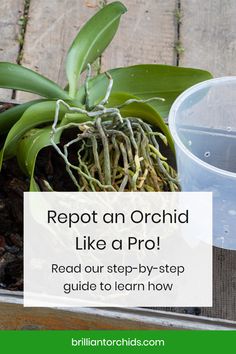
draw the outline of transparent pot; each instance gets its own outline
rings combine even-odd
[[[169,117],[169,125],[175,144],[178,170],[181,187],[183,191],[213,191],[213,245],[227,249],[236,250],[236,77],[223,77],[203,82],[192,87],[179,96],[172,106]]]

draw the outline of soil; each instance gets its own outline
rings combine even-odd
[[[16,159],[11,159],[3,163],[3,167],[0,176],[0,289],[16,290],[23,290],[23,192],[29,190],[29,179],[24,176],[18,167]],[[39,155],[37,160],[36,179],[42,190],[46,190],[43,180],[48,180],[55,190],[62,191],[64,190],[71,191],[75,190],[74,186],[64,168],[63,162],[57,154],[49,148],[45,148]]]
[[[23,225],[23,191],[28,189],[28,182],[19,171],[16,162],[12,160],[5,164],[4,162],[3,171],[0,175],[0,253],[0,288],[14,290],[22,290],[23,284]]]

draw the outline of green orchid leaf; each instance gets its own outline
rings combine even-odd
[[[145,121],[159,128],[167,138],[170,147],[174,152],[174,145],[172,137],[170,133],[169,129],[162,118],[155,109],[152,108],[149,104],[140,102],[138,103],[132,103],[123,107],[120,110],[123,117],[136,117],[141,118]],[[132,99],[139,99],[131,94],[123,93],[115,93],[110,96],[109,102],[108,106],[113,107],[121,105],[126,101]],[[162,101],[157,101],[160,102]]]
[[[15,106],[1,113],[0,114],[0,134],[7,133],[12,126],[19,120],[24,112],[31,106],[37,103],[39,103],[47,100],[35,100],[22,104]]]
[[[22,138],[18,144],[17,149],[17,153],[16,155],[19,166],[24,173],[30,177],[30,191],[38,191],[40,190],[37,183],[34,178],[34,172],[36,160],[38,154],[40,150],[50,145],[51,145],[50,138],[51,130],[51,126],[39,129],[33,129],[28,131]],[[55,137],[55,142],[59,144],[60,137],[58,133]]]
[[[31,70],[19,65],[6,62],[0,62],[0,87],[3,88],[13,89],[23,91],[31,92],[39,95],[43,97],[58,99],[69,99],[68,93],[61,88],[57,84],[41,75]]]
[[[24,112],[22,116],[15,124],[11,129],[8,134],[3,147],[0,153],[0,170],[1,168],[3,158],[6,159],[11,157],[15,155],[17,147],[18,142],[27,131],[33,128],[48,122],[52,122],[55,116],[56,102],[54,101],[49,101],[45,102],[41,102],[31,106]],[[59,116],[59,120],[63,117],[67,111],[66,107],[61,105]]]
[[[165,99],[165,102],[156,101],[150,102],[150,105],[159,112],[162,117],[167,117],[171,106],[176,98],[185,90],[196,83],[212,78],[212,75],[208,72],[203,70],[188,68],[184,68],[165,65],[148,64],[146,65],[139,65],[109,70],[109,72],[113,80],[113,86],[112,93],[119,92],[125,92],[140,98],[142,99],[146,99],[157,96]],[[90,81],[89,85],[90,89],[90,103],[93,105],[100,101],[105,95],[108,84],[108,79],[105,74],[101,74]],[[77,97],[82,102],[84,102],[85,98],[84,86],[79,91]]]
[[[39,152],[44,148],[51,145],[51,136],[52,126],[47,126],[40,129],[32,129],[28,131],[25,135],[23,135],[18,144],[17,147],[16,155],[19,166],[24,173],[30,177],[30,191],[38,191],[40,190],[36,181],[35,182],[34,174],[35,166],[37,157]],[[64,126],[70,121],[81,123],[89,119],[83,115],[79,115],[71,113],[76,117],[67,121],[66,113],[60,123],[60,126]],[[60,138],[62,133],[62,129],[54,135],[54,140],[57,145],[60,141]]]
[[[36,181],[35,180],[34,178],[30,184],[30,186],[29,191],[34,192],[40,192],[40,189]]]
[[[118,27],[121,15],[126,12],[125,6],[119,2],[113,2],[102,9],[91,18],[82,28],[73,42],[68,52],[66,64],[66,71],[69,84],[69,92],[71,97],[75,97],[80,74],[86,67],[88,63],[92,64],[102,53],[114,37]]]

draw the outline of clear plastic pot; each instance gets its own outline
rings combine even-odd
[[[236,250],[236,77],[223,77],[203,82],[192,87],[179,96],[172,106],[169,117],[169,125],[175,144],[178,170],[181,187],[183,191],[213,191],[213,243],[215,246],[227,249]]]

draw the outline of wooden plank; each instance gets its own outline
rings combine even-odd
[[[181,5],[184,15],[180,29],[180,36],[185,52],[180,58],[180,66],[193,66],[208,69],[218,76],[231,74],[235,74],[235,68],[236,64],[234,58],[236,43],[235,39],[236,3],[232,0],[209,0],[200,4],[195,0],[191,1],[181,0]],[[111,67],[135,64],[142,62],[159,62],[171,64],[175,64],[175,55],[173,47],[175,41],[174,10],[176,6],[176,1],[167,1],[151,0],[147,2],[143,0],[124,0],[130,12],[125,15],[121,22],[121,28],[109,50],[107,50],[102,59],[102,66],[104,70]],[[28,25],[24,50],[23,64],[36,70],[63,84],[65,83],[64,67],[62,65],[66,50],[81,24],[95,12],[95,1],[90,0],[90,5],[85,1],[80,0],[62,1],[57,0],[47,1],[43,0],[39,1],[31,0],[30,20]],[[225,318],[236,320],[236,252],[214,249],[214,308],[201,308],[201,313],[208,316]],[[17,29],[14,15],[10,23],[11,14],[17,9],[16,3],[23,3],[23,0],[14,0],[14,6],[11,5],[13,0],[1,1],[1,18],[6,19],[10,29]],[[3,56],[3,52],[8,56],[17,46],[14,40],[14,46],[8,41],[2,45],[3,37],[1,31],[0,44],[0,60],[13,60]],[[27,98],[26,93],[17,94],[17,98],[23,100]],[[4,22],[0,22],[1,28],[7,27]],[[8,15],[3,16],[6,10]]]
[[[116,329],[136,329],[140,327],[143,329],[161,329],[161,326],[154,326],[151,324],[145,324],[140,326],[137,322],[127,320],[125,321],[116,318],[112,319],[108,317],[96,315],[96,309],[92,315],[92,313],[88,314],[84,313],[79,314],[67,311],[39,308],[32,309],[28,308],[25,308],[21,305],[0,303],[0,330],[7,330],[12,329],[16,330],[29,329],[54,330],[78,330],[107,329],[111,330]]]
[[[63,86],[66,84],[65,65],[65,61],[66,53],[70,46],[72,41],[81,27],[98,9],[98,0],[67,0],[63,1],[59,0],[31,0],[30,5],[29,19],[25,36],[24,51],[22,65],[32,69],[40,73]],[[35,98],[35,95],[18,91],[17,96],[17,101],[25,101],[29,99]]]
[[[236,320],[236,252],[217,248],[214,248],[213,267],[213,308],[201,308],[201,314],[205,316],[212,316],[220,318],[225,318],[229,320]]]
[[[182,24],[180,28],[180,38],[185,51],[180,60],[180,66],[190,66],[197,67],[209,70],[216,76],[236,75],[236,63],[235,59],[236,55],[236,0],[211,0],[203,1],[199,4],[198,0],[181,0],[181,7],[183,14]]]
[[[190,1],[186,0],[181,0],[182,22],[180,26],[180,39],[185,51],[180,57],[180,66],[192,67],[196,67],[208,70],[215,76],[236,75],[236,63],[235,59],[236,53],[236,2],[233,0],[214,0],[202,1],[199,7],[199,1],[195,0]],[[214,307],[199,309],[202,315],[214,317],[225,318],[232,320],[236,320],[236,252],[214,248],[213,266],[214,276],[213,288],[214,292],[213,303]]]
[[[12,296],[9,291],[0,291],[0,329],[93,329],[148,329],[186,329],[191,330],[195,329],[206,330],[229,330],[236,329],[236,322],[218,320],[201,317],[197,318],[193,316],[175,314],[162,311],[155,311],[146,309],[132,308],[127,309],[121,308],[80,308],[58,309],[36,308],[24,308],[22,305],[22,295],[15,293]]]
[[[123,2],[129,11],[121,18],[121,23],[115,38],[102,57],[102,69],[105,70],[112,68],[143,63],[158,63],[175,65],[176,61],[176,54],[174,49],[174,45],[176,40],[176,27],[174,14],[176,9],[177,4],[177,0],[147,0],[124,0]]]
[[[0,61],[8,61],[16,63],[18,55],[19,47],[19,43],[18,39],[19,33],[19,27],[18,23],[19,19],[23,14],[24,4],[24,0],[1,0],[0,13]],[[0,100],[8,100],[12,98],[12,90],[0,89]]]
[[[216,318],[225,319],[233,321],[236,321],[236,252],[234,251],[227,250],[214,247],[213,250],[213,307],[193,308],[167,308],[161,307],[157,310],[173,311],[179,313],[185,313],[194,314],[211,318]],[[201,281],[199,278],[195,281]]]

